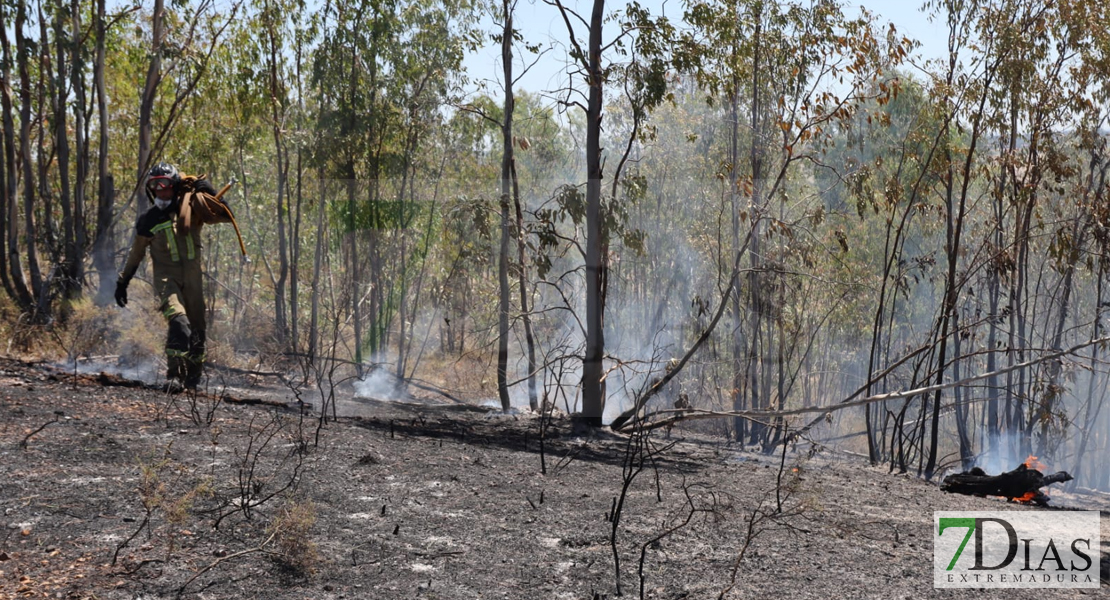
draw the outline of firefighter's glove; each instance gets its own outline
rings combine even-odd
[[[120,279],[117,282],[114,298],[119,307],[126,307],[128,300],[127,291],[128,283],[126,280]]]
[[[215,196],[218,192],[214,186],[209,182],[205,179],[198,179],[193,186],[195,191]]]

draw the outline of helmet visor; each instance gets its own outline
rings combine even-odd
[[[173,188],[174,182],[167,176],[157,176],[149,178],[146,184],[147,190],[152,193],[156,193],[163,190]]]

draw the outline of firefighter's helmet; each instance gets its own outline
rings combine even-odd
[[[153,202],[155,197],[155,191],[168,187],[176,189],[181,180],[180,175],[176,167],[169,163],[165,162],[159,162],[149,171],[145,185],[145,189],[148,200]]]

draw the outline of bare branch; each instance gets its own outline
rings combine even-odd
[[[1085,348],[1094,345],[1110,342],[1110,335],[1082,343],[1067,349],[989,372],[976,375],[959,380],[907,390],[878,394],[830,406],[768,411],[768,410],[712,411],[700,409],[662,410],[644,416],[640,421],[644,421],[656,415],[683,414],[648,423],[641,424],[637,421],[633,425],[650,429],[671,425],[684,420],[696,420],[712,418],[735,417],[754,419],[770,419],[798,415],[820,413],[824,415],[841,410],[901,398],[910,398],[955,387],[964,386],[972,382],[994,377],[1072,355]],[[617,429],[626,425],[627,418],[618,425],[615,419],[613,428]],[[662,386],[660,381],[652,390]],[[803,433],[808,427],[797,434]]]

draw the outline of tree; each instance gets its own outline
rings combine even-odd
[[[509,250],[511,238],[510,203],[513,196],[514,164],[514,151],[513,122],[515,110],[513,88],[513,41],[516,34],[513,24],[514,1],[502,0],[502,13],[503,25],[501,35],[504,95],[503,120],[501,125],[502,141],[501,189],[499,204],[500,211],[500,240],[498,256],[499,306],[498,317],[497,386],[503,412],[511,409],[507,378],[510,303],[509,268],[510,257]]]
[[[34,212],[35,206],[35,192],[34,161],[31,154],[32,102],[32,87],[30,73],[30,58],[32,43],[26,36],[27,6],[20,2],[15,22],[15,30],[20,87],[20,120],[18,157],[21,165],[23,190],[23,220],[27,270],[29,274],[30,286],[28,292],[22,271],[18,241],[19,237],[14,210],[10,213],[9,248],[9,262],[19,295],[23,300],[23,310],[32,314],[34,320],[44,319],[45,297],[38,257],[37,232]],[[13,198],[15,181],[13,180]]]
[[[665,41],[673,32],[665,18],[654,19],[636,3],[629,5],[622,18],[620,30],[613,40],[603,45],[603,27],[606,15],[604,0],[594,0],[588,21],[563,5],[560,0],[553,0],[568,31],[575,73],[582,77],[587,88],[584,94],[568,87],[564,104],[580,108],[585,116],[585,150],[586,180],[583,216],[584,230],[583,250],[585,285],[585,341],[582,366],[582,422],[593,427],[601,426],[606,398],[605,383],[605,308],[609,282],[609,241],[620,235],[622,215],[617,196],[622,180],[622,170],[637,138],[641,119],[665,98],[664,75],[667,65],[662,56]],[[603,169],[602,126],[605,86],[616,69],[603,63],[603,53],[607,51],[626,53],[625,43],[637,48],[637,32],[645,38],[647,51],[644,57],[633,55],[632,61],[635,66],[624,72],[633,90],[627,97],[635,106],[635,123],[610,178],[611,188],[609,195],[603,196],[605,176]],[[587,29],[585,45],[577,35],[574,22],[585,24]],[[571,98],[585,95],[585,105]]]
[[[113,232],[113,207],[115,199],[114,178],[110,169],[110,122],[105,78],[107,31],[105,0],[97,0],[94,25],[95,33],[95,56],[93,64],[93,77],[96,99],[98,130],[97,174],[98,184],[92,250],[93,265],[98,275],[96,302],[99,306],[106,306],[111,300],[117,274],[112,259],[115,242]]]
[[[0,99],[3,116],[3,147],[4,175],[2,195],[3,201],[0,205],[4,212],[0,220],[3,230],[0,237],[0,251],[3,255],[0,264],[3,268],[0,272],[6,293],[25,311],[30,310],[33,302],[25,282],[19,254],[17,220],[17,199],[19,175],[16,159],[16,130],[13,116],[14,112],[12,68],[11,46],[8,37],[8,27],[0,27],[0,44],[2,52],[0,67],[3,77],[3,84],[0,88]],[[22,3],[17,10],[17,25],[21,27],[24,19]],[[10,8],[6,5],[0,5],[6,23],[10,17]]]

